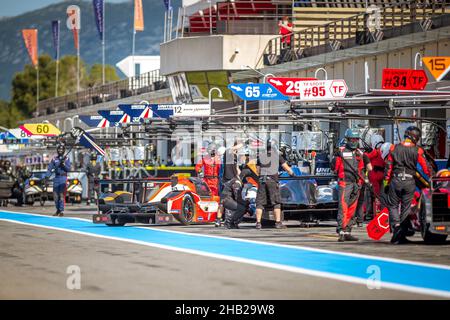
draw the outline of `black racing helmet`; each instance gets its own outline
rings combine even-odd
[[[413,143],[417,144],[419,141],[421,137],[421,130],[416,126],[409,126],[406,130],[404,136],[405,140],[407,138],[411,140]]]
[[[92,161],[96,161],[97,159],[97,153],[95,152],[91,152],[90,156],[90,160]]]
[[[57,151],[56,149],[58,156],[63,156],[65,153],[66,149],[64,145],[62,144],[61,144],[57,146]]]

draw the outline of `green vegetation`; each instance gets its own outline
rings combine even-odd
[[[12,98],[10,104],[4,101],[0,101],[0,125],[10,128],[16,126],[18,121],[32,117],[33,112],[36,108],[36,97],[37,93],[36,74],[36,69],[31,65],[26,65],[23,71],[15,74],[12,81]],[[46,54],[39,57],[39,101],[55,97],[56,73],[56,61]],[[65,56],[60,59],[59,66],[58,97],[76,92],[77,86],[77,56]],[[80,61],[80,90],[100,85],[102,82],[102,64],[94,64],[88,71],[85,62]],[[105,68],[105,81],[108,82],[120,80],[113,66],[107,65]]]

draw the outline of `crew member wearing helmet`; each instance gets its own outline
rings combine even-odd
[[[217,196],[219,195],[219,177],[221,164],[220,157],[216,153],[216,145],[213,143],[209,143],[207,150],[207,155],[202,157],[198,163],[196,164],[195,169],[199,177],[202,177],[205,183],[207,184],[211,191],[212,195]]]
[[[346,144],[337,151],[332,161],[332,168],[338,176],[339,204],[337,220],[337,232],[339,235],[338,242],[349,241],[358,241],[358,238],[351,235],[352,227],[356,219],[356,211],[360,192],[365,180],[364,170],[371,171],[372,167],[370,163],[370,159],[359,149],[360,135],[359,130],[348,128],[345,133]]]
[[[385,141],[381,135],[376,134],[371,136],[371,145],[366,152],[366,154],[370,161],[372,167],[372,171],[368,172],[368,177],[370,184],[363,188],[367,193],[368,189],[367,187],[371,188],[371,199],[367,205],[367,212],[372,213],[378,209],[380,209],[378,205],[380,196],[380,191],[383,185],[385,166],[385,162],[382,156],[381,151],[381,147]],[[363,208],[361,200],[364,196],[364,192],[361,191],[360,199],[360,203],[358,203],[357,216],[357,220],[358,224],[362,224],[363,220]]]
[[[409,242],[406,238],[406,234],[408,230],[408,224],[404,223],[409,215],[411,210],[411,205],[416,187],[415,178],[418,163],[421,167],[426,176],[430,176],[430,172],[424,155],[424,151],[421,147],[417,146],[421,136],[421,132],[419,128],[415,126],[411,126],[406,129],[404,136],[405,140],[397,145],[391,147],[386,162],[386,175],[385,186],[389,185],[388,196],[388,205],[390,216],[389,218],[393,235],[390,243],[399,244]],[[401,214],[398,210],[401,203]]]
[[[96,184],[101,172],[101,166],[99,162],[97,162],[97,154],[96,152],[92,152],[90,156],[90,160],[86,167],[86,173],[88,180],[88,192],[87,205],[91,205],[89,204],[94,200],[95,202],[95,188]]]
[[[66,149],[64,145],[60,144],[57,148],[57,155],[53,158],[49,164],[47,172],[44,178],[48,178],[52,175],[54,175],[53,184],[53,190],[56,209],[54,216],[63,216],[65,199],[67,186],[67,175],[71,167],[71,163],[65,154]]]
[[[227,183],[232,180],[240,174],[240,170],[238,166],[238,150],[243,147],[243,143],[237,139],[233,145],[233,146],[229,148],[221,147],[217,150],[220,158],[221,165],[219,173],[220,178],[220,191],[221,201],[216,220],[215,225],[216,227],[220,227],[222,223],[222,218],[224,210],[224,204],[223,202],[224,196],[222,193]]]

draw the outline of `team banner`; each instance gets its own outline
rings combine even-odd
[[[60,52],[60,21],[58,20],[54,20],[56,21],[52,21],[52,29],[53,41],[55,52],[55,60],[59,60]]]
[[[97,28],[101,40],[103,39],[104,25],[104,14],[103,10],[104,6],[104,0],[93,0],[94,14]]]
[[[33,65],[37,68],[38,62],[38,30],[36,29],[23,29],[22,32],[23,38],[29,55]]]
[[[152,118],[153,116],[153,112],[151,108],[151,105],[143,104],[122,104],[118,106],[120,110],[121,110],[130,116],[132,122],[139,122],[144,119]]]
[[[134,13],[134,30],[137,31],[144,31],[144,20],[143,11],[142,0],[135,0]]]
[[[152,103],[151,108],[153,114],[153,118],[161,118],[166,119],[172,117],[174,113],[174,105],[172,104],[153,104]]]
[[[166,8],[166,11],[170,9],[168,8],[171,8],[171,1],[169,0],[164,0],[164,4]]]
[[[79,7],[75,5],[72,5],[67,8],[66,12],[68,17],[67,19],[67,23],[66,24],[68,29],[73,31],[75,48],[78,50],[79,46],[78,35],[78,33],[81,27],[81,12]]]
[[[130,123],[131,119],[129,115],[127,115],[124,111],[120,110],[113,110],[115,111],[107,110],[99,110],[98,113],[100,115],[109,121],[112,125],[113,126],[120,126],[120,124],[126,123]]]
[[[94,150],[99,154],[102,156],[106,156],[106,152],[100,147],[96,144],[92,136],[91,136],[82,129],[78,127],[74,127],[71,131],[71,135],[75,138],[76,138],[76,143],[77,143],[87,148]]]
[[[94,128],[105,128],[112,127],[111,123],[106,119],[103,117],[99,115],[90,116],[88,115],[80,115],[79,117],[80,121],[81,121],[89,127]]]

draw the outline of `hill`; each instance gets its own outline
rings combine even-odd
[[[49,6],[14,17],[0,19],[0,99],[10,100],[11,79],[14,73],[23,70],[24,65],[31,63],[22,39],[21,30],[27,28],[38,28],[39,48],[39,54],[47,53],[54,57],[54,52],[51,28],[51,20],[61,20],[61,56],[76,54],[72,32],[66,28],[66,7],[72,4],[78,5],[81,10],[81,21],[80,42],[81,58],[90,65],[101,62],[101,43],[95,23],[92,1],[70,0]],[[113,65],[125,57],[131,54],[132,48],[133,0],[122,3],[106,3],[106,63]],[[143,0],[145,28],[144,32],[138,32],[136,36],[136,55],[159,55],[159,46],[163,39],[164,9],[163,1]]]

